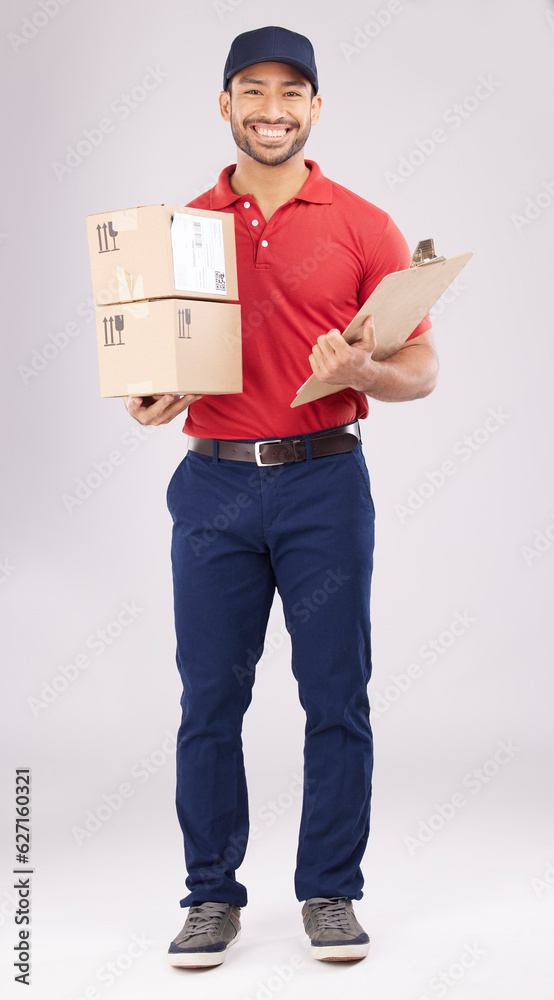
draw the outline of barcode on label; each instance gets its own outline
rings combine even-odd
[[[220,272],[216,270],[215,273],[215,282],[217,291],[225,291],[226,289],[225,277],[224,273]]]
[[[193,241],[194,247],[201,248],[203,247],[202,234],[202,227],[200,222],[195,220],[193,224]]]

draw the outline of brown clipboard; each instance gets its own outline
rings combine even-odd
[[[429,310],[437,301],[473,255],[473,251],[449,258],[442,257],[413,264],[407,269],[391,273],[384,277],[346,328],[343,335],[349,344],[361,339],[363,322],[368,315],[374,315],[377,345],[372,357],[379,362],[397,352]],[[295,407],[346,389],[347,385],[332,385],[320,382],[313,373],[300,388],[290,406]]]

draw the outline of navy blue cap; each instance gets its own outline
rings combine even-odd
[[[300,70],[318,90],[318,79],[313,46],[307,37],[281,27],[269,26],[243,33],[236,37],[232,43],[224,70],[223,89],[227,91],[229,82],[233,75],[250,65],[263,62],[280,62],[289,64]]]

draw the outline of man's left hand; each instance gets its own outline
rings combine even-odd
[[[376,345],[374,322],[373,316],[368,316],[363,323],[361,340],[349,345],[339,331],[334,329],[319,337],[309,358],[313,373],[319,381],[333,385],[346,385],[362,392],[371,382],[370,371],[373,366],[377,366],[377,362],[372,361],[372,355]]]

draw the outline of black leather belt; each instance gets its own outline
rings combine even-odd
[[[278,465],[306,460],[306,443],[304,437],[276,439],[267,439],[254,442],[244,442],[229,440],[217,440],[217,456],[221,459],[249,462],[255,462],[260,466]],[[352,451],[360,439],[359,424],[355,422],[329,430],[306,435],[310,440],[313,459]],[[207,456],[214,456],[214,439],[188,437],[188,450]]]

